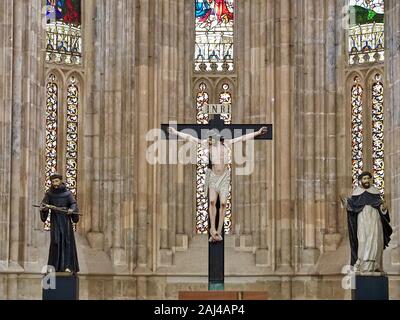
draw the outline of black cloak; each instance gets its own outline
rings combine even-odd
[[[51,237],[48,262],[48,265],[54,267],[56,272],[64,272],[67,268],[74,273],[79,272],[79,267],[76,247],[73,227],[72,222],[76,224],[79,220],[79,215],[68,215],[65,213],[54,210],[52,210],[50,219],[51,227]],[[59,207],[71,209],[75,212],[78,212],[77,204],[72,192],[68,190],[64,184],[61,184],[58,189],[52,188],[46,193],[42,203],[53,205]],[[46,208],[41,211],[41,219],[44,223],[48,216],[49,210]]]
[[[383,213],[381,209],[381,205],[383,201],[379,193],[371,193],[364,189],[364,192],[360,193],[355,191],[351,197],[347,199],[348,226],[351,251],[351,265],[354,266],[358,258],[358,250],[357,227],[357,222],[358,214],[363,210],[366,205],[369,205],[378,210],[380,216],[383,229],[384,241],[384,249],[387,247],[390,241],[390,237],[392,233],[392,229],[389,223],[390,221],[389,211],[387,210],[386,214]]]

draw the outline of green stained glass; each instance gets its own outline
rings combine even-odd
[[[354,65],[372,62],[380,62],[384,61],[384,0],[350,0],[349,7],[349,27],[348,31],[349,55],[349,64]]]

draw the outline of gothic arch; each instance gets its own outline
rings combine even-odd
[[[346,114],[346,132],[349,132],[349,138],[345,140],[349,141],[349,145],[346,149],[347,158],[352,160],[351,166],[349,166],[349,175],[352,176],[353,186],[356,184],[356,174],[354,170],[366,170],[374,172],[376,165],[380,161],[377,155],[384,158],[383,145],[383,137],[381,141],[377,138],[381,133],[377,136],[379,130],[376,126],[376,107],[384,112],[384,106],[383,102],[374,108],[374,102],[373,91],[376,81],[375,77],[378,73],[382,78],[380,82],[383,84],[383,67],[375,66],[368,68],[360,68],[350,71],[346,80],[346,106],[345,110]],[[353,92],[354,84],[356,78],[358,78],[358,83],[361,87],[362,91],[359,95],[358,99],[354,100]],[[383,165],[376,180],[376,185],[383,191],[384,182],[383,181]],[[361,160],[357,161],[353,158],[357,149]],[[358,126],[354,121],[359,117],[362,119]],[[382,148],[377,147],[378,140],[382,142]],[[353,102],[356,101],[362,104],[357,107]],[[358,116],[354,116],[354,110],[358,110]]]
[[[63,86],[66,80],[65,74],[58,68],[50,68],[46,70],[46,83],[47,81],[47,80],[50,75],[50,74],[54,74],[57,78],[58,81],[61,86]]]
[[[202,78],[196,79],[194,82],[192,94],[194,104],[192,105],[196,105],[196,98],[200,88],[200,86],[203,82],[206,86],[206,91],[209,97],[209,103],[213,103],[213,102],[215,99],[213,92],[214,93],[213,87],[214,88],[212,81],[210,81],[210,79],[203,77]]]
[[[219,98],[220,93],[223,91],[224,91],[223,86],[224,84],[228,84],[229,87],[227,91],[228,92],[230,93],[232,97],[232,101],[235,101],[235,95],[236,89],[235,84],[233,79],[229,78],[223,78],[218,80],[215,87],[216,89],[217,98]]]

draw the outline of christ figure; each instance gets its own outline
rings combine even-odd
[[[209,130],[206,139],[201,140],[189,134],[177,131],[174,127],[168,127],[168,133],[176,135],[184,140],[200,144],[206,149],[208,149],[209,161],[205,182],[205,190],[208,190],[209,196],[210,232],[210,242],[221,241],[223,240],[222,234],[223,232],[224,219],[231,181],[230,172],[228,167],[230,163],[230,156],[231,146],[236,143],[250,140],[267,133],[267,127],[263,127],[258,131],[237,137],[233,139],[226,139],[215,130]],[[218,195],[220,202],[218,225],[216,225],[217,210],[216,206]]]

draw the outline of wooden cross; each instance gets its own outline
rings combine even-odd
[[[263,127],[267,127],[267,134],[253,138],[256,140],[273,140],[273,128],[272,124],[225,124],[220,115],[222,113],[226,113],[226,105],[212,105],[207,107],[204,113],[215,114],[214,119],[211,119],[208,124],[176,124],[176,130],[179,131],[190,129],[197,134],[196,138],[200,138],[202,130],[208,130],[217,129],[220,133],[223,129],[225,134],[229,129],[232,139],[246,134],[248,129],[254,132],[258,131]],[[216,242],[209,242],[209,259],[208,270],[209,290],[224,290],[224,240]],[[162,124],[160,128],[164,131],[166,139],[170,139],[170,135],[167,128],[171,126],[170,124]],[[217,210],[216,217],[219,217],[218,211],[220,206],[217,203]],[[219,221],[216,221],[216,225],[218,225]]]

